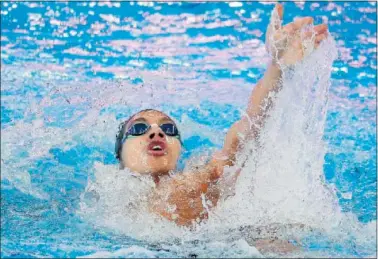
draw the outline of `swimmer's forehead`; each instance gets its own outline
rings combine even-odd
[[[174,121],[168,116],[163,113],[156,111],[146,111],[135,115],[130,121],[129,124],[133,123],[138,121],[147,122],[151,124],[155,123],[172,122]]]

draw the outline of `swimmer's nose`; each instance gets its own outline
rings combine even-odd
[[[157,139],[159,136],[160,138],[164,138],[164,134],[161,132],[157,133],[153,132],[155,133],[151,133],[149,136],[150,139],[154,139],[155,135]]]

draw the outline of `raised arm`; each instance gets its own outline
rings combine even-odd
[[[221,153],[223,157],[223,161],[215,156],[212,163],[224,165],[233,165],[235,162],[235,156],[240,147],[241,142],[247,137],[254,138],[258,136],[261,128],[264,123],[268,110],[273,104],[272,92],[278,91],[281,87],[281,79],[283,67],[293,65],[302,60],[310,48],[305,49],[304,42],[310,43],[313,48],[317,48],[322,40],[328,36],[327,25],[323,24],[315,26],[311,29],[307,29],[313,24],[313,18],[309,17],[299,18],[283,27],[281,26],[283,15],[283,5],[277,4],[272,14],[269,26],[268,27],[266,37],[266,48],[271,57],[271,60],[263,77],[257,84],[253,90],[250,96],[245,114],[240,120],[234,123],[227,133]],[[223,173],[220,170],[219,174]]]
[[[327,37],[327,26],[323,24],[316,26],[311,30],[301,35],[300,31],[305,26],[314,23],[311,17],[300,18],[282,28],[281,25],[283,10],[282,5],[277,4],[273,13],[270,24],[268,27],[266,45],[268,52],[272,58],[263,77],[254,88],[249,99],[245,115],[230,128],[225,138],[224,145],[222,150],[214,154],[212,159],[205,167],[200,169],[195,173],[186,173],[172,177],[165,183],[160,184],[158,188],[151,209],[169,220],[175,221],[178,225],[188,225],[192,224],[193,220],[206,218],[208,214],[208,209],[216,205],[219,198],[220,191],[216,182],[222,174],[225,166],[233,166],[235,163],[235,156],[240,147],[241,142],[248,137],[257,137],[269,109],[273,105],[270,93],[280,89],[280,81],[282,73],[282,67],[294,64],[302,59],[304,55],[304,51],[302,43],[303,39],[310,40],[316,48],[321,41]],[[173,209],[171,210],[167,209],[167,203]]]

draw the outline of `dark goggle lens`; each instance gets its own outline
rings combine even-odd
[[[133,125],[129,128],[127,134],[134,136],[138,136],[142,135],[148,131],[149,127],[149,126],[143,123],[137,123]]]
[[[161,130],[167,135],[170,136],[175,136],[179,135],[178,129],[177,129],[175,125],[170,123],[168,123],[160,125]]]

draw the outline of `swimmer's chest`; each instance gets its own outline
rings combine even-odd
[[[179,225],[188,225],[192,224],[192,221],[200,221],[208,217],[208,208],[207,204],[211,203],[208,191],[208,186],[194,179],[190,179],[183,177],[173,177],[163,182],[158,185],[151,195],[150,209],[155,213],[167,219],[175,222]]]

